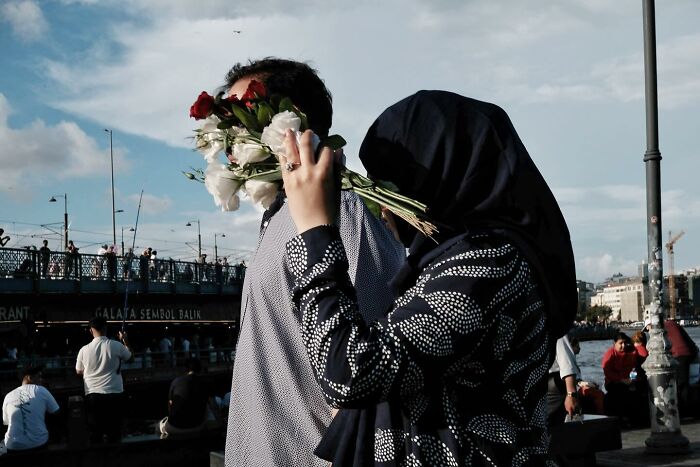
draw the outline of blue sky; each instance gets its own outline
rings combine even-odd
[[[430,1],[410,0],[367,1],[263,0],[257,2],[146,0],[2,0],[0,7],[0,165],[2,169],[0,226],[13,237],[8,246],[21,247],[48,238],[53,249],[61,245],[58,237],[39,225],[62,222],[64,202],[48,203],[50,196],[67,193],[71,235],[83,252],[95,252],[100,243],[111,243],[111,202],[108,127],[114,136],[116,207],[126,212],[117,214],[117,239],[134,224],[139,192],[145,190],[137,247],[154,246],[163,257],[192,259],[196,248],[196,227],[185,227],[188,220],[201,220],[203,249],[212,254],[215,233],[227,235],[217,240],[221,254],[244,259],[255,246],[260,213],[246,203],[235,213],[219,213],[203,186],[183,178],[181,171],[205,165],[187,139],[197,124],[187,116],[190,104],[202,90],[215,91],[234,62],[271,55],[308,61],[317,69],[334,95],[334,130],[349,141],[346,151],[351,168],[361,169],[355,154],[368,126],[385,107],[420,89],[445,89],[499,104],[509,113],[525,145],[557,196],[572,233],[579,278],[596,282],[616,272],[633,274],[646,253],[646,234],[643,154],[645,146],[641,0]],[[662,155],[663,231],[687,231],[676,247],[676,270],[700,265],[700,190],[696,181],[700,170],[697,141],[700,94],[700,1],[677,0],[657,3],[657,31],[659,54],[660,142]]]

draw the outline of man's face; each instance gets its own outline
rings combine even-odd
[[[614,347],[617,352],[623,352],[625,351],[625,347],[626,341],[621,339],[619,340],[618,340],[614,343]]]
[[[229,88],[228,93],[229,96],[235,95],[239,98],[241,98],[248,88],[249,83],[253,80],[257,78],[253,76],[248,76],[242,78],[237,81]]]

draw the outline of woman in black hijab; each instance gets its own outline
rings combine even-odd
[[[569,330],[576,308],[575,270],[568,230],[554,197],[528,155],[505,112],[497,106],[441,91],[422,91],[391,106],[371,126],[359,154],[371,177],[395,183],[403,194],[425,203],[441,231],[430,240],[398,220],[400,238],[411,251],[406,263],[393,283],[397,299],[385,319],[365,324],[358,313],[343,247],[334,224],[333,153],[325,148],[315,161],[308,133],[298,146],[288,137],[286,151],[292,170],[284,171],[284,181],[292,215],[301,234],[288,243],[289,262],[297,281],[293,299],[301,312],[303,335],[313,370],[330,404],[341,409],[316,452],[335,466],[464,465],[547,465],[546,403],[546,378],[556,339]]]

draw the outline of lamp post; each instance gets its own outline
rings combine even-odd
[[[214,244],[215,262],[219,261],[218,260],[218,254],[217,239],[217,235],[219,235],[221,237],[225,237],[227,236],[223,233],[220,234],[214,233]]]
[[[121,228],[121,255],[124,256],[124,231],[125,227],[123,225]],[[130,227],[128,231],[131,232],[135,231],[136,230],[132,227]]]
[[[665,310],[666,305],[663,290],[663,275],[661,225],[660,155],[658,139],[658,113],[656,52],[655,11],[654,0],[643,0],[645,84],[647,149],[644,156],[646,176],[647,230],[648,264],[649,272],[650,303],[646,308],[646,312],[651,322],[650,336],[647,346],[650,355],[642,365],[647,374],[650,394],[651,434],[645,441],[649,453],[670,454],[688,452],[690,442],[681,433],[678,405],[676,381],[676,372],[677,362],[671,356],[669,342],[664,328]]]
[[[50,198],[49,202],[57,202],[56,197],[64,197],[64,250],[66,250],[68,246],[68,224],[67,201],[67,193],[62,195],[55,195]]]
[[[109,134],[110,150],[111,178],[111,185],[112,207],[112,215],[113,237],[113,245],[116,245],[116,227],[115,216],[116,212],[115,205],[114,175],[113,158],[112,129],[105,129],[103,130]]]
[[[186,225],[188,227],[192,225],[191,222],[197,222],[198,228],[198,260],[201,259],[202,255],[201,244],[201,227],[200,222],[197,218],[197,220],[188,221]]]

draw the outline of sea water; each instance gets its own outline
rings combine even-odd
[[[581,350],[577,357],[577,361],[581,370],[583,380],[595,382],[602,388],[604,383],[604,376],[602,366],[602,358],[605,353],[613,344],[612,340],[599,340],[597,341],[588,341],[580,342]],[[700,327],[686,327],[685,329],[698,346],[700,347]],[[632,333],[626,332],[631,337]]]

